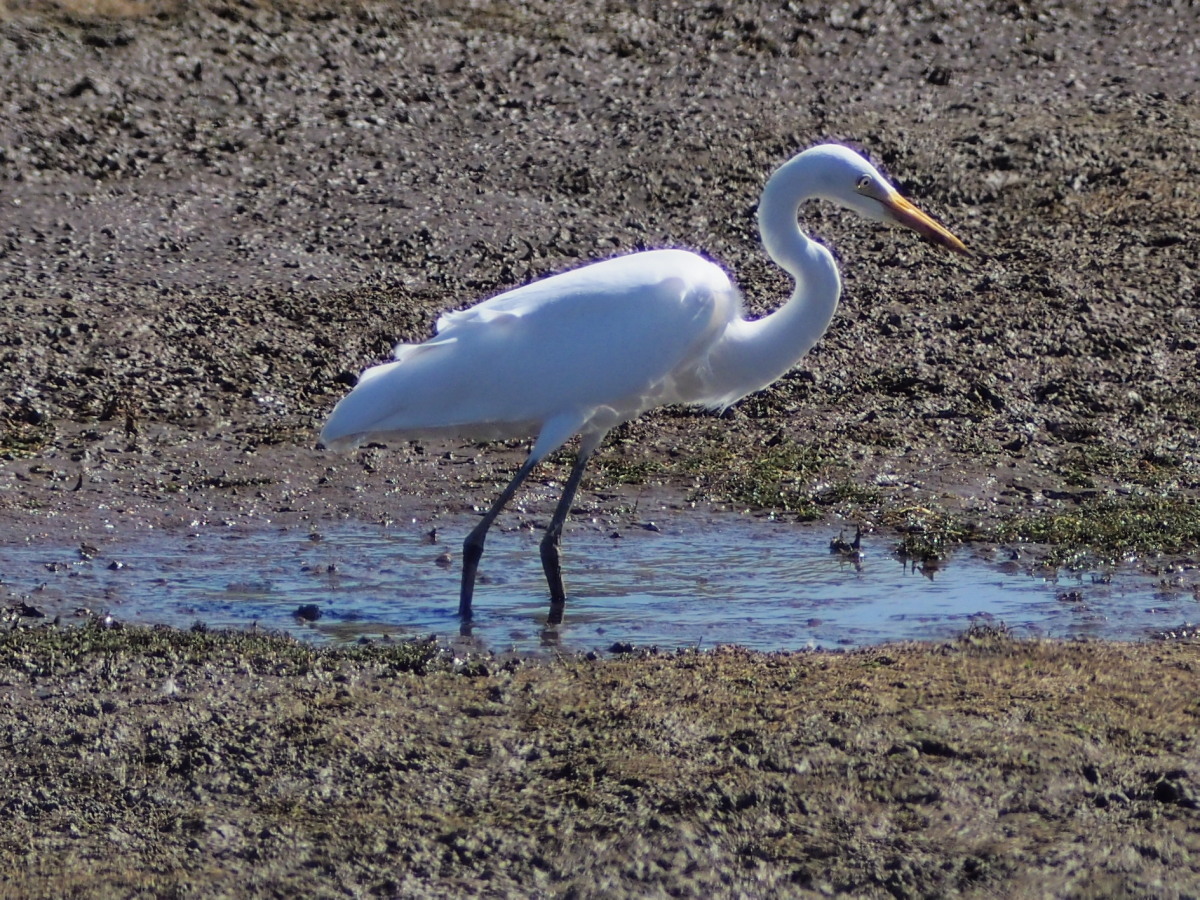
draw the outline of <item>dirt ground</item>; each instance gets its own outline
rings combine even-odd
[[[1198,645],[1033,644],[982,633],[939,647],[891,647],[848,654],[755,655],[736,650],[629,659],[455,664],[438,658],[432,645],[327,652],[262,637],[97,628],[0,632],[0,778],[5,831],[0,836],[0,897],[765,897],[843,895],[859,897],[1197,897],[1200,883],[1196,742]]]
[[[661,245],[699,249],[734,272],[753,314],[770,311],[790,288],[761,253],[752,213],[766,175],[796,150],[825,139],[853,142],[978,253],[965,261],[814,204],[803,221],[842,261],[844,301],[828,334],[794,373],[720,417],[667,409],[620,428],[583,484],[578,515],[621,520],[636,496],[681,509],[694,503],[886,530],[917,553],[956,539],[1043,541],[1053,554],[1168,554],[1188,584],[1200,535],[1197,364],[1199,15],[1190,3],[500,3],[6,1],[0,5],[0,571],[4,546],[27,541],[114,543],[145,530],[396,518],[424,510],[466,511],[488,502],[521,458],[522,447],[414,444],[335,455],[314,447],[321,420],[363,367],[384,358],[395,341],[426,338],[438,313],[583,261]],[[0,846],[0,892],[10,896],[803,895],[1199,896],[1195,645],[1029,645],[986,636],[955,645],[780,657],[740,654],[527,663],[410,664],[414,647],[320,653],[259,638],[45,627],[20,614],[32,599],[7,594],[0,801],[12,826]],[[544,522],[570,452],[541,469],[513,513]]]

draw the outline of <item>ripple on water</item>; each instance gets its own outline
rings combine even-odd
[[[1004,624],[1022,636],[1140,639],[1197,618],[1197,603],[1191,592],[1167,593],[1156,581],[1129,568],[1096,573],[1030,572],[993,553],[963,549],[932,572],[915,571],[892,556],[888,540],[865,537],[860,563],[829,552],[829,527],[800,526],[732,517],[685,520],[655,531],[632,526],[618,538],[583,524],[571,529],[563,543],[569,595],[565,623],[550,633],[544,628],[548,599],[537,552],[540,531],[496,529],[490,537],[476,594],[472,636],[494,650],[535,651],[549,644],[570,649],[604,649],[617,642],[673,648],[735,643],[758,650],[852,647],[902,640],[950,638],[976,623]],[[439,523],[440,543],[430,541],[428,522],[386,527],[351,524],[326,525],[317,536],[302,530],[207,530],[197,534],[144,536],[104,546],[88,560],[74,546],[28,544],[4,547],[0,580],[9,591],[109,612],[128,622],[244,628],[254,624],[326,644],[382,637],[457,636],[458,541],[472,523],[465,519]]]

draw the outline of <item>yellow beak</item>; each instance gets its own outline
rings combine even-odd
[[[968,257],[973,256],[972,252],[954,235],[950,231],[899,194],[894,192],[881,201],[893,221],[898,224],[915,231],[932,243]]]

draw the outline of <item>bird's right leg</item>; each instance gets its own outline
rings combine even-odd
[[[544,571],[551,594],[551,608],[547,624],[561,624],[566,599],[561,570],[560,542],[563,525],[568,515],[588,461],[594,451],[589,447],[581,447],[557,507],[540,545],[540,553]]]
[[[535,466],[538,460],[531,455],[522,466],[478,524],[465,539],[463,547],[463,564],[460,597],[459,616],[465,620],[470,619],[473,593],[479,561],[482,556],[487,533],[492,524],[504,507],[510,500]]]

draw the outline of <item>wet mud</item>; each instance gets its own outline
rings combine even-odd
[[[620,522],[649,502],[684,515],[694,504],[881,530],[918,555],[957,540],[1038,541],[1052,554],[1167,554],[1184,588],[1194,576],[1200,396],[1197,392],[1197,11],[1186,4],[955,4],[233,3],[7,1],[0,20],[0,543],[54,539],[102,546],[143,530],[389,520],[435,510],[462,514],[488,502],[524,454],[522,446],[420,443],[332,455],[313,446],[321,420],[363,367],[386,357],[392,342],[427,337],[438,313],[579,262],[661,245],[699,249],[734,272],[753,314],[770,311],[790,289],[759,249],[753,210],[766,175],[797,149],[828,138],[854,143],[978,253],[966,261],[814,204],[803,223],[833,249],[844,269],[844,301],[826,337],[791,375],[721,417],[665,409],[618,429],[584,482],[576,515]],[[35,896],[273,896],[304,886],[312,895],[853,893],[860,896],[1042,893],[1065,896],[1196,896],[1194,644],[923,647],[841,656],[760,657],[741,654],[529,665],[476,678],[315,651],[177,634],[108,644],[115,632],[30,625],[37,598],[10,596],[4,707],[6,843],[0,893]],[[542,468],[512,514],[544,525],[571,450]]]

